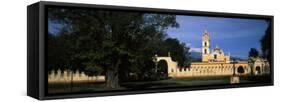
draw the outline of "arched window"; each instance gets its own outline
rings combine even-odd
[[[207,49],[204,49],[204,53],[207,54]]]
[[[207,42],[204,42],[204,46],[207,46]]]
[[[214,54],[214,59],[217,59],[217,54]]]

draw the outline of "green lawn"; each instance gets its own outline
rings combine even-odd
[[[121,83],[121,87],[117,89],[110,89],[105,87],[105,83],[104,82],[96,83],[74,83],[72,88],[70,87],[71,85],[70,83],[50,84],[48,86],[48,91],[50,94],[55,93],[66,93],[85,92],[91,92],[106,91],[115,90],[134,89],[142,89],[157,88],[166,87],[187,86],[191,86],[210,85],[229,84],[230,82],[230,76],[215,76],[211,77],[197,77],[177,78],[172,78],[164,80],[154,81],[129,82]],[[247,83],[264,82],[268,82],[268,77],[247,77],[243,76],[245,77],[240,77],[240,83]]]

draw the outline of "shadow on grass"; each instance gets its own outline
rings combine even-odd
[[[90,92],[96,92],[122,90],[133,90],[150,89],[155,88],[176,87],[191,87],[195,86],[212,85],[220,85],[224,84],[225,85],[230,83],[230,76],[215,76],[211,77],[194,77],[176,78],[172,78],[164,80],[152,81],[144,81],[126,82],[120,83],[121,88],[109,88],[105,87],[105,82],[97,82],[93,83],[86,82],[74,83],[71,89],[71,83],[64,83],[48,84],[48,93],[52,94],[63,93],[69,93]],[[266,83],[271,81],[271,77],[269,76],[240,76],[240,83]]]

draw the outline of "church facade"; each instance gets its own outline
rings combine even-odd
[[[173,61],[170,56],[165,57],[161,57],[155,56],[158,62],[159,61],[164,60],[167,62],[168,68],[168,76],[171,77],[186,77],[207,76],[221,76],[240,75],[248,75],[252,74],[256,75],[269,74],[270,71],[268,62],[267,61],[260,58],[256,58],[255,60],[249,61],[235,61],[231,60],[230,55],[230,54],[226,55],[222,49],[221,49],[217,46],[213,49],[211,51],[210,46],[210,39],[209,34],[206,29],[203,33],[202,38],[202,47],[201,62],[192,62],[189,68],[180,68],[177,66],[177,62]]]

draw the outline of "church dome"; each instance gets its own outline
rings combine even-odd
[[[223,54],[222,48],[221,50],[217,45],[216,48],[213,49],[213,53],[219,54]]]

